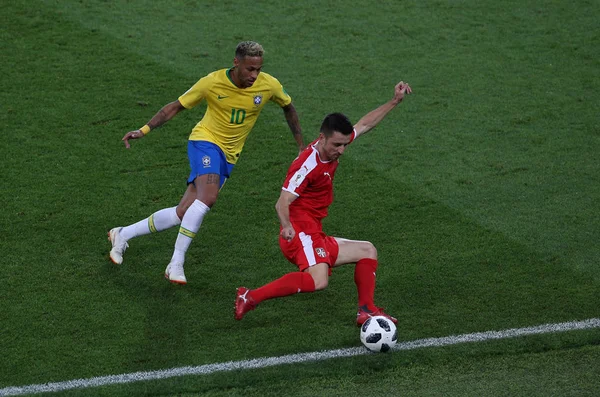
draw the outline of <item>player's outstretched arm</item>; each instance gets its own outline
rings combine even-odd
[[[281,236],[288,241],[291,241],[295,235],[295,231],[291,223],[289,213],[289,207],[293,201],[297,199],[297,196],[287,191],[282,190],[279,198],[275,206],[280,222],[282,228],[281,232]]]
[[[181,110],[186,108],[177,100],[164,106],[160,111],[156,113],[148,123],[143,127],[139,129],[128,132],[122,139],[124,142],[127,149],[131,148],[130,147],[129,139],[138,139],[144,137],[150,130],[158,127],[162,125],[177,115]]]
[[[394,92],[394,96],[391,100],[375,109],[362,117],[354,127],[356,131],[357,137],[368,132],[372,129],[393,109],[402,101],[405,95],[412,93],[412,90],[408,83],[401,81],[395,87]]]
[[[290,129],[298,146],[299,153],[303,151],[306,147],[304,143],[301,127],[299,122],[299,118],[296,110],[292,103],[282,108],[287,122]]]

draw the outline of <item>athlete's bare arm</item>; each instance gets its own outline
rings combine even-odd
[[[289,207],[293,201],[297,199],[297,196],[287,191],[282,190],[279,198],[275,206],[280,222],[282,228],[281,235],[285,240],[291,241],[295,235],[295,231],[291,223],[289,213]]]
[[[365,115],[360,119],[354,127],[357,137],[368,132],[372,129],[393,109],[403,100],[405,94],[411,94],[412,90],[408,83],[405,83],[401,81],[395,87],[394,96],[391,100]]]
[[[157,112],[147,124],[151,129],[157,128],[173,118],[182,110],[186,108],[177,100],[166,105]],[[130,148],[129,139],[138,139],[143,137],[146,135],[139,129],[129,132],[121,139],[125,142],[125,146],[128,150]]]
[[[303,137],[298,115],[296,110],[292,103],[282,108],[287,122],[290,129],[298,146],[299,153],[303,151],[306,147],[303,140]]]

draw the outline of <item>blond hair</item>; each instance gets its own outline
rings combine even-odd
[[[251,57],[262,57],[264,54],[264,50],[262,46],[258,43],[253,41],[243,41],[238,44],[236,48],[235,54],[236,58],[240,59],[246,57],[246,56]]]

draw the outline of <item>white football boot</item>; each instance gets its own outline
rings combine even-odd
[[[183,267],[183,263],[170,262],[167,267],[165,271],[165,278],[172,283],[184,285],[188,283],[185,276]]]
[[[128,243],[120,236],[121,227],[111,229],[108,233],[108,240],[112,243],[112,248],[110,252],[110,257],[111,261],[115,264],[122,264],[123,260],[123,255],[128,247]]]

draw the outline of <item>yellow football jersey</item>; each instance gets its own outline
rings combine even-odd
[[[273,100],[281,107],[289,105],[292,101],[291,97],[287,94],[278,80],[267,73],[261,72],[252,86],[244,89],[238,88],[230,78],[230,69],[223,69],[211,73],[202,78],[185,93],[178,98],[181,104],[188,109],[192,108],[205,99],[207,103],[206,113],[193,129],[189,139],[194,140],[208,141],[216,144],[222,149],[226,156],[227,161],[233,164],[237,162],[244,144],[262,109],[269,100]]]

